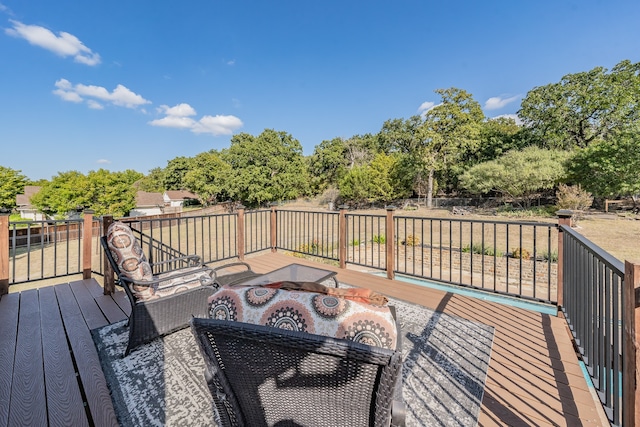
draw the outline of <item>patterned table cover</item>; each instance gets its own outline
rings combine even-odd
[[[268,326],[349,340],[369,345],[392,349],[396,349],[396,323],[388,306],[373,305],[325,294],[303,291],[293,291],[255,286],[237,286],[223,286],[209,298],[209,316],[216,319],[229,320]]]

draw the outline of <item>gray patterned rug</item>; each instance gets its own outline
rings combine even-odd
[[[482,400],[486,373],[490,359],[494,332],[492,327],[433,311],[420,306],[391,299],[390,304],[395,305],[403,333],[403,395],[407,409],[407,426],[475,426]],[[215,426],[213,404],[203,376],[204,364],[190,330],[186,329],[157,340],[133,350],[127,358],[122,357],[127,344],[127,329],[123,321],[92,331],[119,421],[124,426]]]

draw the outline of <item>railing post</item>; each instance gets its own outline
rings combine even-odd
[[[346,245],[346,233],[347,229],[346,222],[346,214],[347,206],[342,204],[339,208],[339,246],[339,262],[340,268],[345,269],[346,267],[347,256]]]
[[[107,295],[115,293],[114,272],[105,254],[103,258],[103,269],[104,273],[103,290],[103,294]],[[109,215],[104,215],[102,221],[102,229],[105,236],[109,227],[113,222],[113,217]]]
[[[387,278],[391,280],[395,279],[394,278],[395,262],[394,252],[395,246],[395,241],[394,214],[395,206],[389,206],[385,209],[387,210],[386,223],[386,236],[385,240],[386,254],[386,266]]]
[[[90,279],[92,272],[91,268],[92,264],[92,256],[91,251],[93,239],[93,218],[94,210],[85,210],[83,217],[83,279]]]
[[[274,253],[277,251],[277,209],[275,204],[271,206],[270,225],[270,238],[271,252]]]
[[[9,217],[9,213],[0,213],[0,296],[3,295],[8,294],[9,282]]]
[[[640,339],[640,316],[636,316],[636,308],[640,306],[640,262],[625,261],[624,291],[623,300],[624,308],[623,317],[624,321],[623,340],[623,379],[622,426],[629,426],[640,425],[640,389],[636,386],[640,380],[640,376],[637,369],[640,364],[638,360],[638,351],[636,346]]]
[[[557,301],[558,307],[563,307],[563,261],[564,257],[563,244],[563,232],[560,226],[558,228],[558,248],[557,271]],[[573,212],[569,210],[560,210],[556,212],[558,219],[558,225],[564,225],[570,227],[572,224],[572,220]]]
[[[237,244],[238,260],[244,260],[245,250],[245,220],[244,222],[245,206],[239,205],[237,212]]]

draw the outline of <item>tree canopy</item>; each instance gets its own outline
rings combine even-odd
[[[571,180],[581,184],[584,189],[601,198],[613,198],[634,196],[640,194],[640,132],[624,131],[606,140],[596,141],[585,148],[576,152],[569,163],[569,175]]]
[[[494,160],[475,165],[463,174],[460,179],[461,185],[473,194],[486,194],[490,192],[496,192],[507,198],[517,201],[519,198],[523,198],[526,206],[529,206],[534,197],[541,191],[551,189],[558,185],[566,177],[564,163],[570,155],[564,151],[543,149],[536,147],[528,147],[522,150],[513,150]]]
[[[16,206],[16,196],[24,191],[24,188],[28,181],[27,177],[21,173],[21,171],[2,166],[0,166],[0,208],[11,209]]]
[[[267,129],[256,137],[246,133],[241,133],[232,137],[230,147],[222,152],[222,157],[229,165],[233,172],[228,175],[227,184],[227,190],[232,198],[242,201],[251,206],[258,206],[267,202],[279,201],[293,199],[307,193],[309,184],[308,173],[302,152],[302,145],[288,133]]]
[[[626,60],[619,62],[609,73],[604,67],[597,67],[589,71],[565,75],[560,82],[537,87],[528,92],[521,104],[521,108],[518,114],[526,126],[546,147],[564,149],[583,148],[596,141],[609,138],[614,133],[634,126],[640,116],[640,63],[633,63]]]

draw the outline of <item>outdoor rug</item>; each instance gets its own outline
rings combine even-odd
[[[420,306],[391,299],[389,303],[395,305],[403,334],[403,396],[407,411],[407,426],[476,426],[483,395],[486,374],[490,359],[494,331],[492,327],[430,310]],[[204,364],[191,331],[187,328],[133,350],[128,357],[123,357],[128,337],[125,322],[121,321],[92,331],[119,422],[124,426],[216,426],[213,405],[204,377]]]

